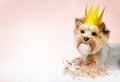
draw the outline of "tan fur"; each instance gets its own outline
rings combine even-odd
[[[89,37],[90,39],[88,43],[89,43],[92,48],[92,49],[94,53],[92,54],[94,54],[96,50],[97,53],[98,50],[97,49],[103,46],[104,46],[104,45],[107,41],[107,40],[109,37],[109,31],[105,31],[106,25],[102,22],[99,26],[95,26],[95,28],[93,29],[87,28],[83,27],[85,28],[81,27],[84,26],[81,24],[84,24],[84,20],[82,19],[76,19],[75,24],[76,22],[76,25],[74,29],[74,35],[77,49],[81,42],[82,44],[83,41],[83,37],[84,37],[80,32],[81,30],[85,31],[89,31],[88,30],[92,32],[90,33],[95,32],[96,34],[96,36],[92,36],[92,35]],[[89,26],[93,27],[90,25],[89,25]]]
[[[73,76],[71,77],[82,76],[95,78],[97,76],[105,75],[104,69],[103,71],[102,68],[98,65],[100,64],[95,63],[97,62],[95,61],[93,56],[91,55],[89,55],[84,62],[82,59],[83,58],[77,58],[73,61],[75,62],[71,62],[72,64],[68,67],[66,66],[65,70],[64,68],[64,73]],[[74,66],[74,70],[69,68],[73,67],[71,66]]]
[[[97,52],[100,51],[101,48],[106,44],[109,37],[109,30],[106,30],[106,26],[103,22],[98,25],[98,26],[86,24],[84,24],[84,19],[77,19],[76,18],[75,23],[76,24],[74,30],[73,34],[74,32],[75,45],[78,51],[79,51],[82,56],[85,55],[86,55],[85,58],[81,57],[83,58],[78,58],[73,61],[75,62],[68,62],[72,64],[69,64],[69,66],[66,66],[64,71],[66,75],[67,74],[68,74],[74,77],[77,76],[82,76],[80,75],[84,76],[91,77],[93,78],[100,75],[104,75],[105,73],[104,71],[99,64],[101,57],[100,55],[97,55]],[[87,52],[83,54],[82,50],[84,50],[84,48],[81,50],[82,47],[81,46],[80,48],[81,44],[87,46],[85,47],[89,47],[85,50],[88,50],[83,52]],[[84,42],[84,37],[86,37],[86,35],[89,39],[86,44],[85,40]],[[69,68],[74,68],[72,67],[76,68],[73,70]]]

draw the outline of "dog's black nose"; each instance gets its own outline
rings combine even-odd
[[[88,37],[84,37],[84,41],[88,41],[90,39]]]

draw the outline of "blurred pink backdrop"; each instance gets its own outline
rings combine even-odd
[[[93,2],[96,6],[100,4],[102,10],[105,6],[106,7],[105,14],[104,12],[103,20],[111,31],[111,35],[109,41],[110,42],[120,42],[120,27],[119,29],[120,23],[119,24],[120,18],[120,1],[118,0],[0,0],[0,82],[58,82],[57,79],[62,79],[62,60],[66,58],[71,58],[77,56],[79,56],[79,54],[74,46],[73,41],[73,34],[74,22],[75,18],[79,18],[84,16],[84,12],[86,5],[86,4],[91,5]]]

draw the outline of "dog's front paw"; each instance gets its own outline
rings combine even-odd
[[[68,61],[69,60],[64,60],[63,63],[65,66],[66,67],[77,66],[81,66],[83,62],[83,59],[79,57],[73,59]]]
[[[73,77],[79,76],[80,74],[79,70],[80,70],[83,60],[82,58],[78,57],[77,58],[73,58],[75,59],[69,61],[67,60],[64,61],[65,69],[64,70],[64,74],[71,75]]]
[[[78,57],[74,59],[73,60],[73,65],[80,66],[82,65],[83,61],[83,59],[79,57]]]

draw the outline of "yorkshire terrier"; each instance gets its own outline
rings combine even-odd
[[[72,75],[73,76],[78,76],[82,74],[83,76],[87,76],[96,77],[96,76],[101,74],[102,72],[102,71],[110,69],[120,69],[120,43],[116,44],[112,44],[108,43],[109,35],[110,37],[110,32],[103,21],[102,22],[102,17],[105,9],[103,9],[103,10],[99,16],[98,18],[99,5],[94,12],[94,13],[92,12],[93,8],[93,6],[92,4],[88,12],[86,6],[85,17],[80,19],[78,18],[75,19],[75,23],[74,34],[75,45],[80,54],[81,54],[82,58],[77,58],[73,60],[72,61],[72,62],[66,60],[68,64],[66,66],[64,72]],[[69,69],[74,67],[75,69],[73,70]]]

